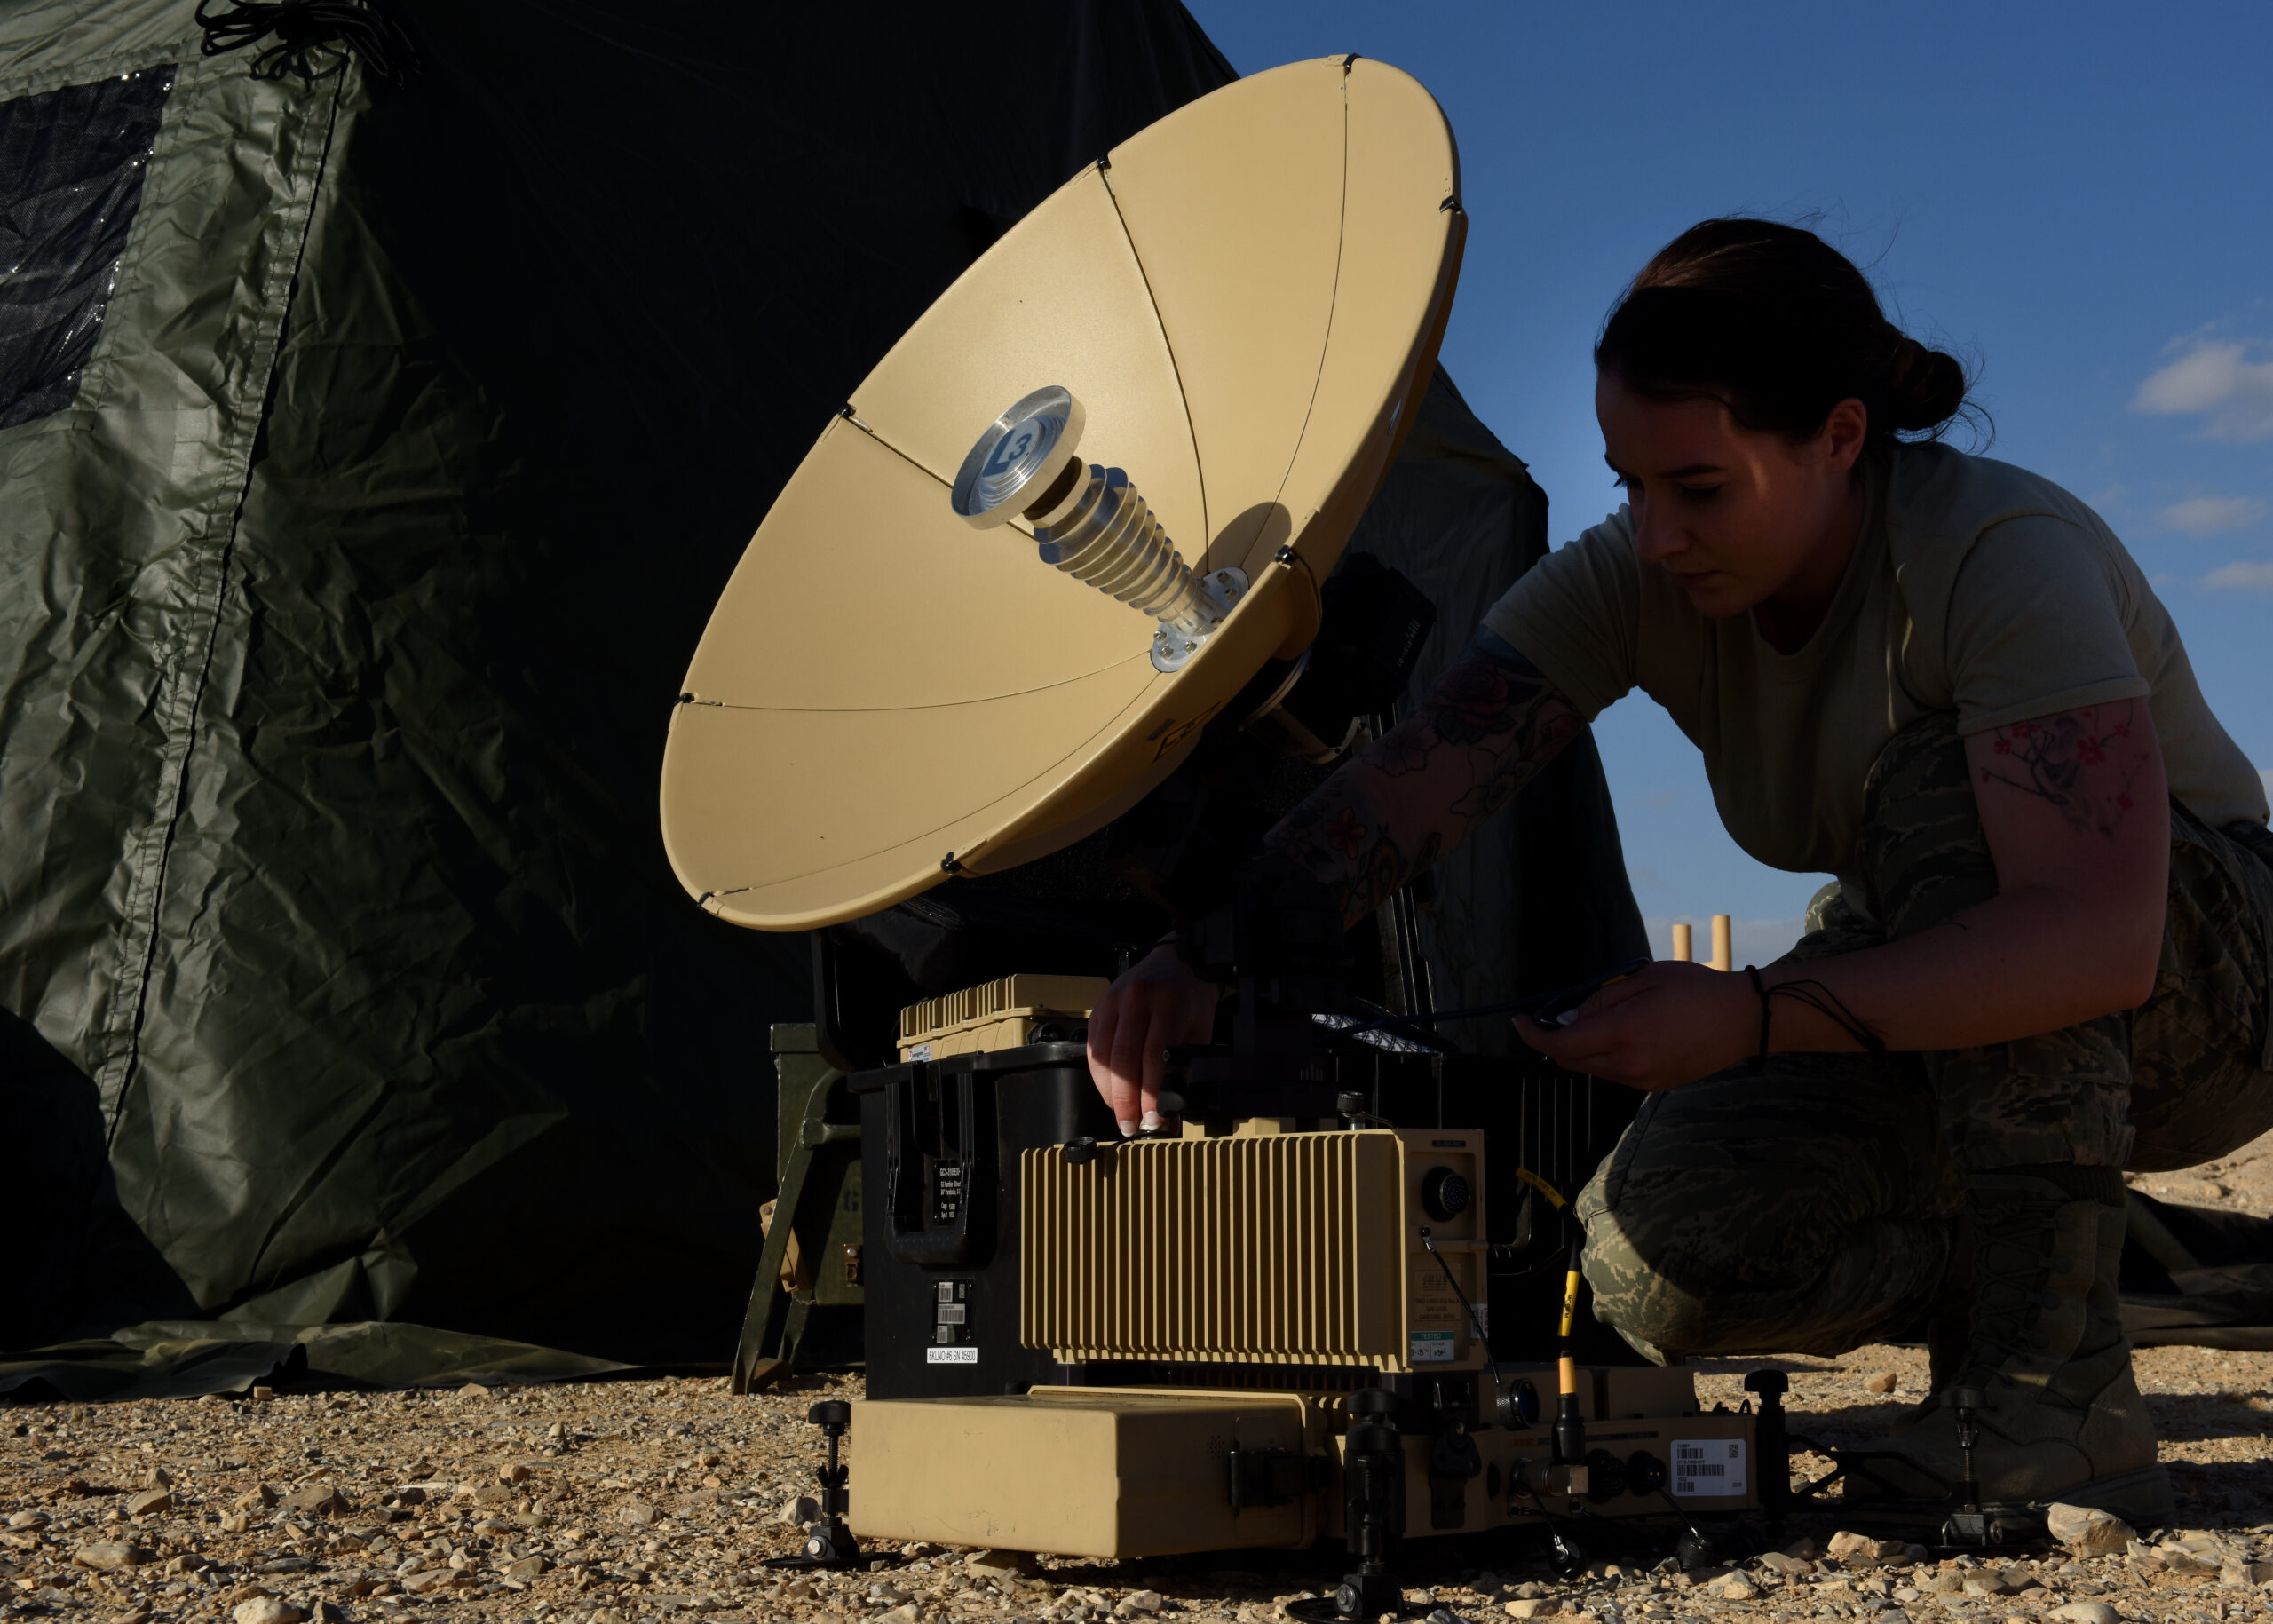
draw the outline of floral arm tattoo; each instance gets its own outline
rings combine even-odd
[[[1273,830],[1267,843],[1295,858],[1337,893],[1345,923],[1360,919],[1508,804],[1585,724],[1569,700],[1517,651],[1490,631],[1480,631],[1412,716],[1345,764]]]
[[[2095,832],[2111,839],[2134,804],[2130,789],[2145,758],[2144,748],[2132,741],[2136,700],[2084,709],[1993,730],[1991,740],[1995,764],[1980,773],[1983,787],[2000,783],[2051,804],[2078,833]]]

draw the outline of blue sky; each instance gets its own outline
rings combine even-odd
[[[1352,50],[1413,72],[1444,105],[1460,143],[1470,235],[1444,360],[1469,400],[1548,489],[1559,543],[1614,505],[1591,409],[1590,343],[1615,291],[1660,244],[1700,217],[1730,212],[1824,216],[1817,228],[1873,272],[1891,313],[1913,332],[1980,363],[1979,400],[1996,418],[1994,455],[2045,474],[2094,503],[2129,545],[2175,617],[2212,706],[2257,766],[2273,769],[2273,5],[2233,4],[2149,7],[2091,4],[1609,6],[1187,0],[1240,72]],[[1597,722],[1635,889],[1661,955],[1670,920],[1734,914],[1739,960],[1781,952],[1819,880],[1756,865],[1722,832],[1697,756],[1655,705],[1637,694]]]

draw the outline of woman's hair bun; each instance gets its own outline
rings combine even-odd
[[[1905,335],[1896,346],[1879,405],[1887,429],[1897,432],[1929,431],[1940,427],[1964,407],[1968,386],[1964,368],[1955,357]]]

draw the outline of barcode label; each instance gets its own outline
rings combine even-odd
[[[1409,1362],[1414,1364],[1453,1361],[1456,1358],[1455,1334],[1451,1331],[1417,1331],[1411,1332]]]
[[[1743,1439],[1717,1438],[1674,1440],[1672,1492],[1675,1496],[1735,1497],[1746,1495],[1746,1445]]]

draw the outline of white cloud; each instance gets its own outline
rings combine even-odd
[[[2201,496],[2184,500],[2162,510],[2158,516],[2160,526],[2201,537],[2247,527],[2264,519],[2269,511],[2266,502],[2250,497]]]
[[[2130,406],[2134,411],[2154,415],[2206,416],[2204,435],[2215,440],[2252,440],[2273,437],[2273,360],[2256,361],[2248,359],[2247,346],[2238,341],[2197,338],[2187,351],[2142,381]]]
[[[2237,561],[2212,571],[2202,579],[2202,585],[2212,590],[2243,590],[2273,592],[2273,561]]]

